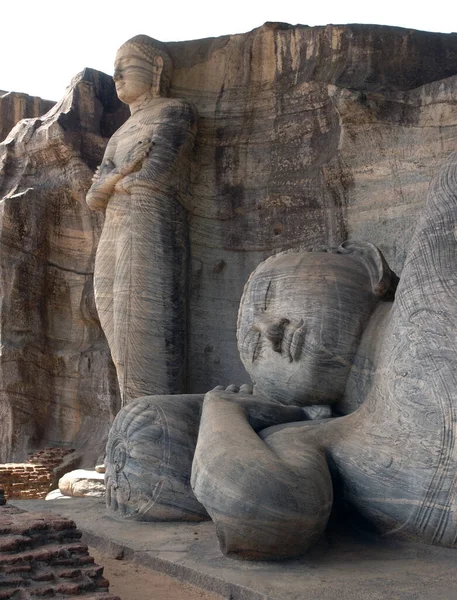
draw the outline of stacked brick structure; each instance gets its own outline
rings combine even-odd
[[[30,456],[26,463],[12,463],[0,464],[0,489],[4,489],[5,499],[41,499],[45,498],[49,491],[57,486],[58,478],[63,474],[59,467],[73,450],[66,448],[45,448]]]
[[[53,477],[52,473],[45,467],[41,465],[33,465],[25,463],[7,463],[0,466],[0,488],[4,490],[6,499],[43,499],[51,489]]]
[[[120,600],[109,594],[109,581],[103,577],[103,567],[96,565],[93,558],[89,555],[87,546],[80,542],[81,535],[73,521],[58,515],[22,512],[12,507],[0,507],[0,600],[27,600],[39,597],[50,597],[57,600],[76,597],[81,600]]]

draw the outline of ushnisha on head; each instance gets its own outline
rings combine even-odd
[[[138,35],[125,42],[118,50],[115,61],[113,77],[119,99],[123,102],[130,105],[142,97],[147,95],[154,97],[167,95],[170,85],[173,68],[172,60],[168,54],[163,43],[145,35]]]
[[[246,369],[252,378],[258,390],[272,399],[284,404],[306,405],[335,403],[341,398],[364,330],[372,313],[380,301],[393,299],[398,279],[388,266],[381,252],[374,245],[364,242],[345,242],[337,250],[325,252],[310,252],[298,250],[289,250],[271,257],[258,266],[246,284],[240,304],[237,333],[239,353]]]

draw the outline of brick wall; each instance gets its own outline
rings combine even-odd
[[[103,577],[103,567],[95,564],[93,558],[89,555],[87,546],[80,542],[81,532],[77,530],[74,522],[58,515],[22,512],[13,507],[0,507],[0,600],[31,600],[40,597],[51,597],[55,600],[66,599],[76,597],[81,600],[120,600],[109,594],[109,581]]]
[[[59,467],[73,450],[66,448],[46,448],[31,455],[26,463],[12,463],[0,464],[0,489],[4,489],[5,499],[42,499],[53,489],[57,487],[58,480],[63,473]],[[70,466],[68,470],[73,470]]]

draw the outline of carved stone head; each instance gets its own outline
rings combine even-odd
[[[167,95],[170,84],[173,67],[172,61],[165,48],[164,44],[145,35],[138,35],[125,42],[119,49],[116,56],[113,75],[119,99],[127,104],[131,104],[141,96],[148,94],[154,97]]]
[[[334,403],[342,396],[358,345],[369,317],[380,300],[392,298],[398,278],[390,270],[380,251],[371,244],[362,242],[346,242],[333,252],[310,252],[290,250],[269,258],[258,266],[246,284],[240,305],[237,335],[241,359],[259,390],[270,398],[285,404],[309,405]]]

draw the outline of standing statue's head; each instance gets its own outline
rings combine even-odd
[[[147,96],[151,97],[166,96],[170,85],[173,66],[172,61],[165,48],[164,44],[146,35],[138,35],[125,42],[118,50],[115,61],[113,77],[119,99],[123,102],[130,105],[140,98]]]
[[[247,282],[240,305],[237,335],[241,359],[259,390],[274,400],[287,404],[330,404],[339,400],[343,393],[363,331],[371,314],[380,300],[392,299],[398,279],[388,266],[380,251],[371,244],[363,242],[346,242],[333,252],[310,252],[290,250],[269,258],[258,266]]]

